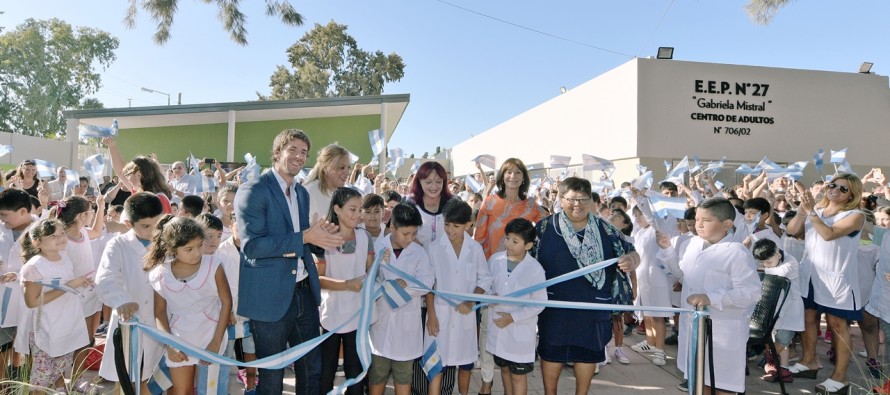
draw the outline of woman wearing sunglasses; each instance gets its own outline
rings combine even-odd
[[[805,230],[805,255],[800,265],[800,281],[805,310],[805,330],[802,343],[803,355],[800,361],[789,368],[794,377],[816,379],[819,366],[815,353],[820,314],[825,313],[828,326],[833,333],[834,340],[832,344],[837,359],[832,375],[816,387],[816,394],[848,394],[849,390],[846,374],[851,354],[849,320],[862,320],[862,293],[859,287],[857,255],[859,243],[859,234],[865,221],[865,216],[858,208],[863,189],[862,181],[855,174],[840,173],[822,187],[822,200],[816,203],[811,193],[800,183],[794,184],[801,195],[800,213],[787,224],[788,233],[795,234]]]

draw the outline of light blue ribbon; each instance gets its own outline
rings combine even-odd
[[[2,307],[0,307],[0,314],[2,314],[2,317],[0,317],[0,324],[5,323],[6,318],[11,297],[12,292],[12,288],[5,286],[3,294]]]

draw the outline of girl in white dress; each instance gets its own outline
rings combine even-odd
[[[356,225],[360,222],[362,201],[360,193],[352,188],[340,187],[333,192],[326,220],[339,226],[339,233],[345,241],[342,246],[334,250],[326,250],[323,257],[316,261],[321,288],[320,322],[324,333],[337,329],[337,333],[321,343],[321,356],[322,362],[320,392],[327,393],[333,389],[341,346],[344,370],[347,379],[356,377],[363,371],[356,349],[357,320],[349,320],[361,307],[361,291],[367,270],[373,262],[374,256],[373,245],[367,232],[360,228],[356,230]],[[358,395],[363,393],[361,384],[356,384],[347,388],[346,395]],[[344,328],[336,329],[348,321]]]
[[[203,228],[193,219],[168,215],[160,220],[145,259],[145,270],[149,272],[149,280],[154,290],[154,308],[157,327],[176,336],[193,345],[218,354],[224,351],[227,339],[226,330],[231,312],[232,300],[224,270],[212,255],[201,255],[204,236]],[[194,389],[197,359],[166,345],[166,363],[169,368],[173,386],[169,393],[177,395],[191,394]]]
[[[99,265],[99,260],[94,256],[91,241],[102,236],[104,225],[105,210],[104,197],[100,194],[97,198],[97,212],[90,222],[91,205],[88,200],[80,196],[69,196],[58,202],[50,211],[50,217],[59,220],[63,225],[68,241],[65,251],[73,263],[75,276],[87,276],[94,278]],[[102,306],[94,287],[87,287],[81,294],[81,302],[85,320],[85,327],[90,340],[90,345],[93,344],[95,331],[99,324],[99,312]],[[76,355],[75,367],[80,370],[88,353],[79,351]]]
[[[71,371],[74,351],[87,345],[89,341],[83,321],[83,312],[79,297],[74,293],[43,286],[40,282],[52,281],[80,290],[93,284],[90,276],[75,276],[73,264],[63,252],[68,241],[60,221],[48,219],[35,224],[21,239],[23,259],[28,260],[21,270],[25,304],[29,308],[25,318],[19,326],[19,335],[29,340],[32,365],[29,382],[33,387],[31,393],[43,393],[43,389],[49,388],[64,391],[64,374]]]

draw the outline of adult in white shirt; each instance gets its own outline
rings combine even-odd
[[[194,194],[200,180],[199,176],[188,174],[187,175],[185,166],[183,162],[177,160],[171,167],[173,177],[168,182],[173,192],[173,198],[177,200],[180,199],[186,195]]]
[[[346,149],[335,144],[331,144],[319,150],[316,164],[302,183],[309,194],[309,221],[326,218],[330,207],[331,197],[334,190],[345,185],[350,175],[350,164],[349,153]]]
[[[58,201],[62,199],[66,196],[67,186],[67,180],[66,167],[57,167],[57,179],[45,183],[49,193],[49,201]]]

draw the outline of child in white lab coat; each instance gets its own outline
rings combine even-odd
[[[488,351],[494,355],[495,364],[501,368],[502,379],[505,387],[505,393],[513,395],[525,395],[527,391],[527,375],[534,369],[537,317],[544,307],[507,305],[492,305],[486,347]],[[512,219],[506,226],[504,243],[506,250],[495,254],[489,259],[489,267],[492,277],[492,294],[504,296],[521,289],[546,281],[545,273],[539,262],[528,254],[535,240],[535,229],[531,222],[523,218]],[[547,300],[546,289],[540,289],[529,294],[518,296],[530,299]]]

